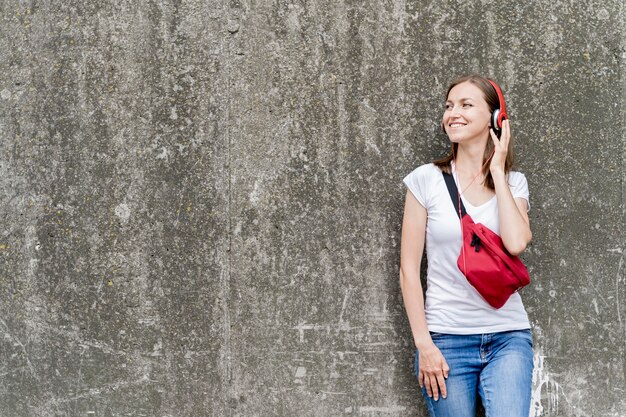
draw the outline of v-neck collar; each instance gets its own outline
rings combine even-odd
[[[461,192],[460,188],[458,191],[463,202],[466,206],[469,206],[473,208],[480,208],[485,206],[491,203],[496,199],[496,195],[494,194],[490,199],[479,205],[475,205],[470,202],[465,198]],[[455,165],[455,161],[451,161],[451,171],[456,184],[458,189],[460,184],[457,173]]]

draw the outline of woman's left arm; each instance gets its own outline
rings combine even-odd
[[[490,132],[494,143],[495,151],[490,166],[490,170],[494,183],[499,214],[500,235],[503,241],[505,248],[513,255],[518,255],[523,252],[532,238],[527,211],[528,207],[526,199],[513,197],[509,187],[504,168],[510,135],[509,119],[503,121],[501,138],[499,140],[492,129]]]

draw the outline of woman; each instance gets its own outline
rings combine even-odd
[[[475,222],[483,224],[501,236],[505,247],[513,256],[523,252],[531,239],[527,182],[523,174],[511,170],[512,150],[509,121],[503,120],[499,139],[491,125],[491,114],[501,106],[496,89],[487,78],[474,75],[455,80],[448,89],[442,125],[452,144],[452,151],[447,157],[419,167],[404,178],[407,189],[402,230],[400,281],[404,302],[417,351],[415,369],[419,384],[422,388],[431,417],[474,417],[479,396],[488,417],[528,417],[530,408],[533,358],[530,324],[519,294],[514,292],[503,307],[496,309],[490,306],[471,285],[457,267],[461,244],[460,222],[442,176],[442,170],[453,174],[464,206]],[[420,266],[425,245],[428,256],[427,289],[424,301],[420,280]]]

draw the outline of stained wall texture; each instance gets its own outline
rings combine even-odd
[[[535,358],[532,416],[626,416],[624,224],[625,82],[624,6],[621,1],[494,1],[326,0],[302,1],[202,0],[104,1],[2,0],[0,12],[0,416],[427,416],[412,373],[414,349],[398,285],[400,227],[405,191],[401,179],[415,167],[445,153],[448,145],[438,127],[446,84],[457,75],[476,72],[496,78],[505,89],[517,144],[518,167],[529,178],[534,242],[524,256],[534,281],[522,294],[533,325]]]

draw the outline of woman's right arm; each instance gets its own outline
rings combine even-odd
[[[427,211],[417,200],[411,192],[407,190],[402,226],[400,272],[400,283],[405,307],[418,353],[419,370],[418,381],[421,387],[425,386],[429,396],[437,400],[441,391],[442,398],[446,398],[445,378],[447,378],[449,369],[444,357],[432,341],[425,318],[423,293],[420,278],[420,268],[424,247],[426,231]]]

